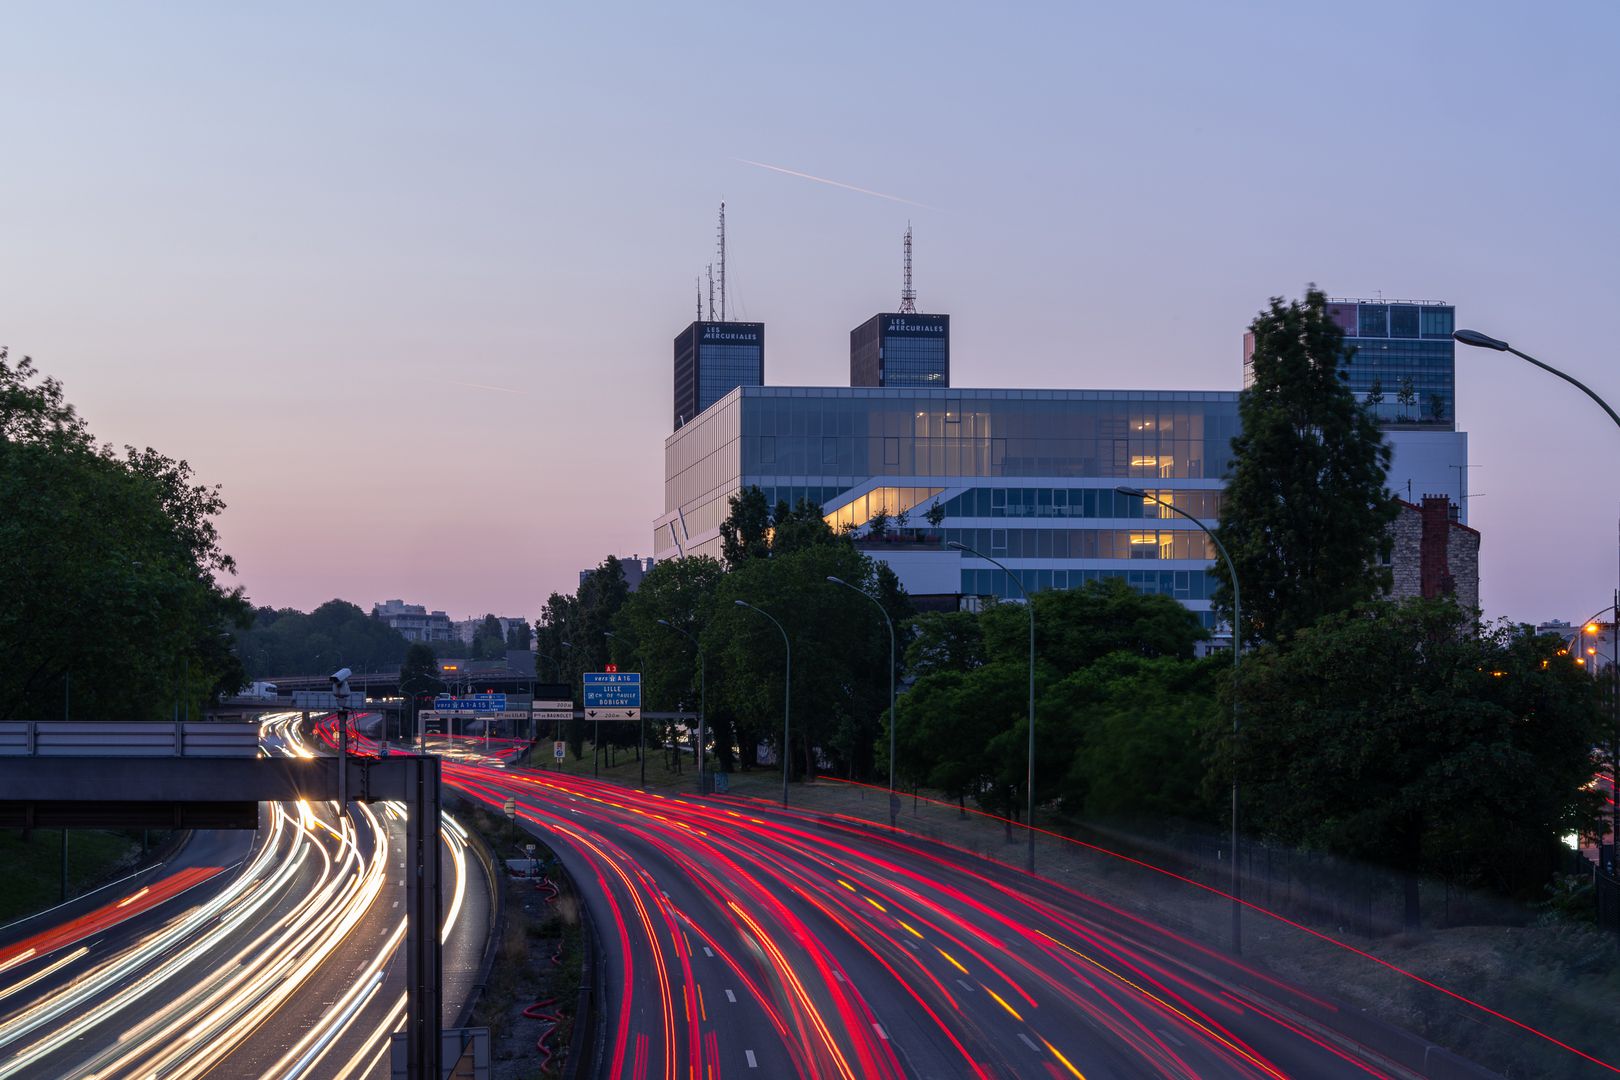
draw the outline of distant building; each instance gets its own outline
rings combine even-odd
[[[1374,410],[1393,453],[1386,481],[1391,492],[1413,503],[1426,494],[1443,494],[1459,507],[1459,521],[1468,521],[1468,434],[1455,428],[1455,343],[1450,336],[1455,326],[1455,306],[1441,302],[1331,298],[1326,303],[1327,314],[1345,334],[1345,354],[1342,369],[1356,398]],[[1243,386],[1252,385],[1253,334],[1246,331],[1243,337]]]
[[[678,430],[738,386],[762,386],[764,378],[763,349],[764,323],[695,321],[677,335],[674,341],[673,376],[673,424]]]
[[[850,385],[860,387],[941,388],[950,387],[949,316],[911,313],[879,313],[850,332]]]
[[[625,578],[629,591],[634,592],[655,564],[655,558],[645,558],[633,553],[630,557],[620,557],[619,562]],[[582,586],[586,579],[596,568],[579,571],[579,581]]]
[[[407,604],[397,598],[373,605],[372,617],[381,620],[412,642],[447,642],[455,639],[455,627],[444,611],[429,611],[422,605]]]
[[[1464,609],[1479,609],[1479,560],[1480,532],[1459,522],[1458,508],[1446,497],[1429,495],[1419,505],[1398,498],[1399,513],[1393,525],[1393,542],[1390,563],[1393,578],[1392,599],[1454,597]]]
[[[1596,620],[1581,625],[1557,620],[1536,626],[1535,634],[1554,634],[1565,642],[1565,646],[1576,658],[1579,663],[1594,674],[1609,673],[1616,661],[1616,627],[1611,615],[1611,621]]]
[[[472,644],[477,633],[483,624],[484,616],[478,616],[473,618],[454,621],[453,628],[457,639],[468,645]],[[509,636],[513,626],[522,624],[528,621],[520,617],[497,617],[503,636]]]

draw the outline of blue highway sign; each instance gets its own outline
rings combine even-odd
[[[641,673],[583,673],[584,709],[640,709],[642,704],[641,685]]]

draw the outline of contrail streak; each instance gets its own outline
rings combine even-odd
[[[757,167],[875,197],[932,210],[938,210],[938,208],[902,197],[872,190],[794,170],[779,166],[748,159],[734,158],[739,162]]]
[[[529,391],[521,389],[439,377],[424,376],[425,381],[429,381],[498,392],[522,394],[527,395]]]

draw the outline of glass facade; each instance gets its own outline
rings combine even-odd
[[[949,315],[884,313],[875,316],[851,332],[851,387],[946,388],[950,383]]]
[[[691,323],[674,341],[673,422],[677,429],[690,422],[737,386],[758,386],[763,384],[763,323],[703,322]]]
[[[1445,304],[1395,301],[1329,300],[1326,310],[1345,333],[1346,356],[1343,367],[1351,388],[1359,399],[1370,404],[1381,423],[1455,428],[1455,380],[1454,307]]]
[[[728,498],[746,486],[759,485],[770,502],[813,500],[833,524],[861,529],[877,510],[908,511],[914,549],[924,558],[959,561],[962,592],[998,596],[1006,587],[1000,570],[943,546],[953,539],[1010,564],[1034,589],[1075,587],[1098,576],[1121,576],[1135,587],[1176,597],[1198,612],[1209,608],[1204,572],[1214,556],[1206,537],[1194,524],[1142,498],[1116,494],[1116,483],[1141,488],[1211,523],[1216,518],[1233,437],[1238,431],[1236,392],[742,387],[666,439],[665,512],[655,524],[654,548],[660,558],[693,553],[719,554],[718,527],[728,513]],[[945,514],[939,528],[928,527],[924,514],[937,503]],[[1162,568],[1142,570],[1143,560],[1157,560]],[[912,572],[893,562],[903,581]],[[1086,527],[1059,524],[1091,518]]]

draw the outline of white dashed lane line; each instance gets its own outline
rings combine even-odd
[[[733,991],[726,988],[725,993],[728,1002],[735,1004],[737,1000]]]
[[[749,1069],[757,1069],[758,1067],[757,1061],[754,1052],[751,1050],[745,1050],[745,1054]]]
[[[888,1041],[889,1037],[884,1029],[880,1024],[873,1022],[872,1026],[881,1040]]]
[[[706,956],[710,958],[714,958],[714,954],[710,948],[704,945],[703,950]]]
[[[958,978],[957,982],[966,992],[976,992],[976,987],[964,980]]]
[[[1021,1041],[1033,1051],[1040,1053],[1040,1048],[1025,1034],[1021,1032],[1017,1034]]]

